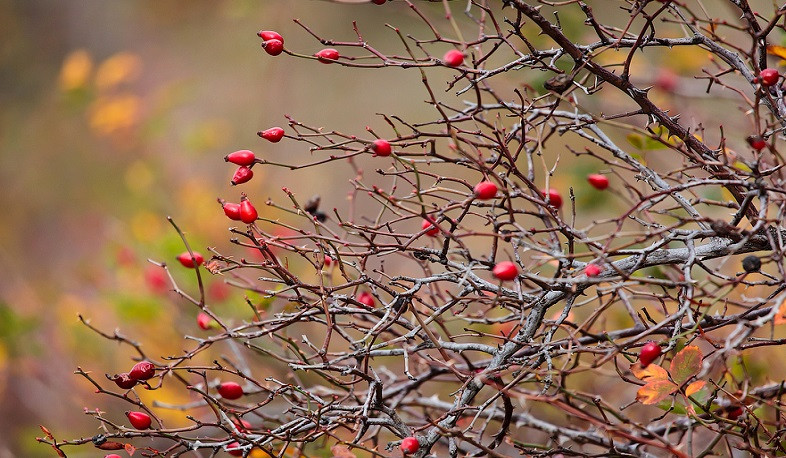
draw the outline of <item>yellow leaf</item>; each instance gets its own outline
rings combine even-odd
[[[783,59],[786,59],[786,47],[781,46],[777,45],[768,45],[766,49],[768,54],[777,56]]]
[[[658,380],[668,380],[669,376],[666,370],[656,364],[650,364],[645,368],[641,367],[640,363],[636,363],[631,366],[631,370],[635,376],[641,380],[649,381]]]
[[[746,172],[752,172],[751,168],[747,165],[744,163],[740,161],[736,161],[735,163],[734,161],[733,167],[739,170]]]
[[[701,390],[706,384],[706,382],[702,380],[698,380],[693,382],[687,386],[685,392],[686,396],[691,396]]]
[[[129,82],[134,80],[141,74],[141,59],[134,54],[126,52],[121,52],[112,56],[103,62],[96,71],[96,86],[102,90],[106,90],[125,82]]]
[[[78,89],[85,86],[92,71],[93,65],[91,56],[84,50],[80,49],[72,52],[67,56],[62,66],[59,77],[59,82],[61,89],[68,91]]]
[[[656,380],[646,384],[639,389],[635,398],[644,405],[651,405],[656,404],[664,400],[678,389],[678,386],[668,380]]]

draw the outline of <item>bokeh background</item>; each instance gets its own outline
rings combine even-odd
[[[107,408],[107,401],[92,394],[93,388],[73,372],[78,365],[101,376],[128,370],[131,351],[100,338],[77,321],[78,313],[106,332],[117,329],[157,355],[180,353],[183,335],[199,333],[194,323],[195,310],[166,289],[146,259],[171,262],[184,247],[164,217],[172,215],[197,249],[229,250],[227,223],[215,199],[220,196],[237,201],[240,192],[228,184],[233,170],[221,158],[232,151],[246,148],[271,157],[308,153],[302,145],[283,142],[275,147],[257,137],[256,131],[277,125],[286,127],[285,113],[309,124],[361,134],[367,125],[383,131],[386,126],[376,112],[394,113],[413,120],[431,119],[417,71],[386,69],[369,74],[282,55],[274,59],[263,52],[255,32],[264,28],[284,33],[287,47],[309,55],[323,47],[292,21],[294,17],[332,39],[354,40],[351,22],[357,19],[365,38],[385,52],[402,51],[385,23],[395,24],[415,36],[425,28],[407,8],[304,0],[141,0],[136,2],[28,0],[0,0],[0,458],[52,456],[52,450],[34,441],[44,423],[59,440],[97,434],[96,424],[82,409]],[[685,119],[717,108],[724,100],[702,97],[691,78],[706,62],[706,54],[687,52],[667,56],[655,52],[635,61],[637,78],[661,84],[652,95],[667,106],[695,92]],[[281,185],[294,189],[302,199],[319,192],[328,206],[341,206],[350,188],[344,175],[309,169],[294,175],[256,167],[255,178],[242,189],[261,203],[268,195],[282,201]],[[208,294],[213,304],[224,304],[224,313],[245,309],[242,294],[209,277]],[[589,170],[583,161],[573,161],[552,181],[555,187],[581,182]],[[509,86],[541,87],[544,75],[507,75]],[[177,392],[163,389],[156,396],[167,402],[183,401]],[[440,4],[422,5],[435,19],[442,16]],[[564,27],[582,27],[578,18],[561,17]],[[188,284],[190,272],[174,271],[177,278]],[[96,456],[87,447],[72,456]],[[605,205],[592,197],[583,202],[589,206]],[[450,78],[438,69],[438,85]],[[741,148],[743,135],[733,141]]]

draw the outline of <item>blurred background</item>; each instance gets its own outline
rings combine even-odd
[[[406,7],[289,0],[188,0],[116,2],[106,1],[0,0],[0,329],[0,458],[52,456],[52,450],[34,441],[43,423],[59,439],[93,436],[97,425],[82,409],[106,408],[108,400],[92,394],[93,386],[73,373],[78,365],[99,377],[129,370],[131,350],[100,338],[79,322],[78,313],[106,332],[117,330],[155,355],[180,354],[183,335],[200,333],[195,323],[196,310],[167,290],[167,283],[146,259],[171,263],[184,246],[165,218],[172,215],[197,250],[229,251],[228,223],[215,200],[220,196],[237,202],[240,192],[228,184],[234,169],[225,164],[222,156],[241,148],[274,159],[307,152],[302,145],[285,141],[275,146],[260,139],[255,132],[274,126],[286,127],[285,113],[304,123],[363,135],[367,125],[386,133],[386,125],[376,113],[393,113],[410,120],[432,119],[418,72],[387,68],[358,78],[347,69],[283,55],[272,57],[263,52],[255,32],[264,28],[284,34],[286,47],[309,55],[324,47],[291,20],[297,18],[327,38],[354,41],[351,21],[357,20],[364,38],[384,52],[401,53],[401,45],[384,23],[391,23],[416,36],[425,28]],[[256,166],[254,179],[242,187],[260,205],[269,195],[284,203],[281,185],[294,189],[302,202],[315,193],[321,194],[326,209],[342,205],[349,191],[350,168],[326,177],[323,169],[306,170],[294,175]],[[660,70],[653,71],[637,59],[638,74],[662,85],[652,95],[666,105],[706,60],[705,54],[686,52],[665,57],[653,52],[645,58]],[[212,304],[223,304],[223,314],[247,309],[241,294],[208,277],[208,297]],[[556,187],[574,183],[587,189],[582,177],[593,170],[579,159],[551,182]],[[526,84],[540,88],[546,75],[531,75],[510,83],[510,88]],[[701,112],[721,101],[698,98],[687,111]],[[177,403],[183,395],[165,388],[155,393],[160,400]],[[434,81],[441,92],[450,74],[436,68]],[[177,278],[193,289],[192,273],[174,269]],[[423,4],[434,19],[443,17],[440,4]],[[581,27],[580,16],[562,19],[564,27]],[[88,446],[68,456],[96,456]],[[603,205],[594,198],[586,198],[586,206]]]

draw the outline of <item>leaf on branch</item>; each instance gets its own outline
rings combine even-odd
[[[687,396],[691,396],[697,393],[701,390],[706,386],[706,382],[702,380],[697,380],[688,385],[685,390],[685,395]]]
[[[645,138],[640,135],[633,133],[631,133],[626,136],[627,141],[633,146],[638,149],[644,149],[644,139]]]
[[[752,172],[752,170],[748,165],[743,162],[738,160],[733,163],[733,167],[744,172],[748,172],[748,173]]]
[[[674,356],[671,362],[669,371],[675,383],[681,385],[692,377],[699,373],[701,369],[701,363],[703,355],[698,346],[687,346]]]
[[[783,59],[786,59],[786,47],[777,45],[767,45],[767,54],[777,56]]]
[[[136,450],[136,449],[132,444],[128,443],[125,444],[125,449],[129,456],[133,456]]]
[[[669,380],[669,373],[664,369],[656,364],[650,364],[645,368],[641,367],[640,363],[636,363],[630,367],[632,372],[633,372],[634,376],[641,380],[647,381],[662,380]]]
[[[678,386],[669,380],[654,380],[641,387],[637,393],[636,399],[644,405],[651,405],[656,404],[664,400],[678,389]]]
[[[784,301],[784,302],[780,307],[777,314],[775,316],[773,320],[774,325],[778,325],[786,323],[786,301]]]

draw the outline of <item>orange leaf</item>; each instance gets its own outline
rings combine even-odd
[[[768,54],[777,56],[783,59],[786,59],[786,47],[775,45],[768,45],[766,49]]]
[[[697,380],[688,385],[685,390],[685,394],[686,396],[690,396],[698,392],[702,389],[703,389],[706,384],[706,382],[702,380]]]
[[[641,367],[640,363],[636,363],[631,366],[631,371],[633,372],[634,376],[641,380],[649,381],[660,380],[668,380],[669,376],[667,371],[661,367],[655,364],[650,364],[645,368]]]
[[[775,325],[778,325],[786,323],[786,301],[784,301],[784,302],[780,307],[773,321]]]
[[[640,388],[637,393],[636,399],[644,405],[651,405],[656,404],[664,400],[677,390],[679,387],[669,380],[657,380],[650,382]]]
[[[673,357],[671,362],[669,372],[676,383],[681,385],[692,377],[699,373],[701,369],[701,363],[703,355],[698,346],[687,346]]]
[[[135,448],[132,444],[126,443],[125,445],[125,449],[129,456],[133,456],[136,450]]]

